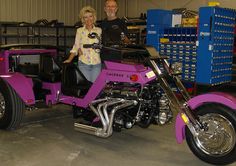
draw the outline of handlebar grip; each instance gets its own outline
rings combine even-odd
[[[84,43],[83,48],[93,48],[94,46],[94,44],[85,44]]]
[[[102,47],[102,45],[98,43],[95,43],[91,44],[85,44],[84,43],[83,48],[88,48],[97,49],[101,49]]]

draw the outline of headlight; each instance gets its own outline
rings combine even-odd
[[[178,62],[176,62],[172,64],[171,67],[173,71],[174,74],[178,74],[182,73],[182,63]]]

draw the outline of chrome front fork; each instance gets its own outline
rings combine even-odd
[[[176,86],[180,92],[183,97],[185,101],[182,105],[172,90],[170,86],[160,68],[159,68],[154,60],[150,59],[150,62],[154,70],[154,72],[157,76],[157,78],[162,88],[166,94],[172,105],[176,110],[178,110],[181,116],[181,117],[192,133],[194,135],[196,135],[198,133],[199,129],[201,129],[204,127],[202,125],[189,107],[187,103],[187,102],[190,98],[190,96],[186,90],[180,79],[175,75],[174,75],[169,67],[169,66],[168,62],[164,59],[162,59],[160,58],[164,67],[164,70],[168,72],[172,77],[174,82],[175,82]]]

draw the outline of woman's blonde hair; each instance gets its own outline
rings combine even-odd
[[[83,7],[80,11],[80,12],[79,16],[83,25],[84,25],[85,22],[84,17],[85,13],[92,13],[92,14],[94,18],[94,25],[96,22],[97,18],[96,14],[96,10],[90,6],[87,6]]]

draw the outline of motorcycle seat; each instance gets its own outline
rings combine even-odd
[[[62,75],[62,93],[65,95],[71,96],[78,97],[84,96],[88,91],[92,84],[91,82],[86,79],[82,72],[78,69],[77,65],[71,63],[69,64],[63,64]]]
[[[145,51],[147,50],[133,48],[123,47],[103,47],[101,51],[101,57],[102,61],[106,61],[104,60],[111,61],[118,61],[118,62],[122,61],[126,61],[141,62],[143,61],[143,57],[146,57],[147,52]]]
[[[45,54],[41,54],[40,57],[39,77],[42,81],[47,82],[59,82],[61,79],[61,69],[57,63],[55,62],[54,58],[50,55]]]

